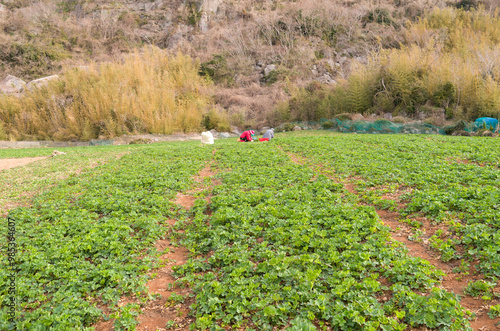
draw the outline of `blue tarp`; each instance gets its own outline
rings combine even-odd
[[[490,130],[492,131],[496,129],[499,123],[497,119],[488,117],[483,117],[475,120],[474,125],[476,128],[477,129],[485,128]]]

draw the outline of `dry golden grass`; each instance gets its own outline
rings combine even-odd
[[[141,132],[156,133],[188,132],[200,130],[202,116],[211,102],[206,95],[207,82],[198,75],[198,63],[187,56],[181,54],[171,55],[155,47],[147,47],[128,56],[121,62],[104,63],[87,67],[67,70],[59,80],[53,81],[46,86],[27,93],[21,98],[9,96],[0,97],[0,119],[4,124],[3,130],[9,139],[53,139],[57,140],[92,139],[100,136],[113,137],[128,133],[137,133]]]
[[[468,12],[450,8],[435,9],[431,14],[408,27],[405,45],[400,49],[388,49],[372,56],[368,64],[355,68],[345,88],[353,95],[360,96],[357,100],[359,105],[367,97],[361,92],[371,85],[378,98],[386,97],[405,108],[424,103],[448,83],[452,83],[456,93],[455,100],[435,105],[439,107],[453,106],[457,116],[471,119],[478,116],[492,116],[496,117],[500,115],[500,11],[492,13],[482,8]],[[355,104],[351,103],[348,111],[358,111]]]

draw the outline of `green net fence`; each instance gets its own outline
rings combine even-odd
[[[422,121],[406,123],[397,123],[384,119],[372,121],[342,119],[331,119],[329,120],[303,122],[296,122],[283,124],[278,127],[278,131],[292,131],[297,125],[302,129],[321,129],[345,133],[374,134],[441,134],[467,135],[478,130],[473,123],[469,123],[461,121],[453,125],[440,127]]]
[[[342,132],[371,133],[396,134],[445,134],[443,129],[430,124],[417,122],[411,123],[395,123],[388,120],[364,121],[356,120],[358,121],[346,120],[342,121],[338,119],[334,119],[329,121],[324,121],[322,124],[322,128]]]
[[[90,140],[89,142],[89,146],[99,146],[112,145],[114,144],[114,140],[112,139],[108,139],[110,140]]]

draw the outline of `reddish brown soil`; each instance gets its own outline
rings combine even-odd
[[[138,331],[153,331],[164,328],[167,322],[171,320],[175,321],[177,325],[176,329],[187,330],[189,325],[194,321],[194,318],[187,316],[189,311],[189,305],[193,302],[187,296],[191,293],[191,289],[183,289],[173,285],[176,279],[172,274],[172,266],[185,264],[189,256],[189,251],[183,247],[172,247],[169,240],[160,240],[155,243],[155,248],[166,253],[160,257],[167,264],[158,270],[154,271],[157,275],[147,283],[148,288],[151,294],[158,294],[161,296],[156,300],[148,303],[142,310],[143,314],[139,316],[139,324],[137,328]],[[173,292],[186,298],[184,302],[176,305],[171,305],[168,299]]]
[[[211,171],[210,167],[208,166],[205,167],[205,168],[201,170],[197,176],[193,177],[194,180],[199,183],[203,182],[203,179],[215,175],[215,173]]]
[[[41,156],[43,157],[34,157],[20,158],[0,159],[0,171],[3,170],[15,167],[26,165],[33,162],[43,159],[48,158],[45,156]]]
[[[474,298],[464,294],[464,290],[469,282],[483,279],[482,275],[478,273],[473,264],[468,271],[468,274],[460,273],[453,273],[452,270],[460,265],[459,261],[442,262],[439,258],[439,254],[431,250],[427,241],[438,229],[446,229],[446,227],[441,225],[432,225],[427,219],[420,217],[417,219],[424,225],[421,229],[425,233],[422,237],[422,242],[411,241],[407,238],[413,233],[410,228],[404,224],[399,222],[400,216],[397,212],[375,209],[383,224],[389,226],[393,233],[391,238],[402,243],[407,247],[410,255],[424,259],[430,262],[430,264],[443,271],[445,275],[441,283],[440,287],[461,296],[460,304],[465,308],[476,314],[476,319],[471,322],[471,327],[475,330],[485,331],[489,330],[491,331],[500,329],[496,324],[500,322],[500,318],[490,319],[488,315],[489,307],[487,303],[479,298]]]
[[[484,164],[475,162],[466,159],[462,159],[452,158],[450,157],[445,159],[450,163],[454,163],[452,162],[463,164],[475,164],[482,167],[484,166]]]
[[[287,154],[293,162],[297,164],[304,165],[306,163],[306,159],[300,156],[296,155],[292,153],[288,153],[287,151]]]
[[[411,255],[422,258],[430,262],[430,264],[443,271],[445,275],[440,287],[461,296],[461,306],[476,314],[476,319],[470,323],[473,329],[482,331],[491,330],[500,330],[496,324],[500,322],[500,318],[490,319],[488,315],[490,301],[489,303],[479,298],[475,298],[464,294],[464,290],[469,282],[480,280],[484,278],[476,269],[473,262],[467,274],[463,273],[454,273],[452,270],[460,265],[459,261],[442,262],[439,258],[439,254],[431,250],[427,241],[438,229],[448,230],[442,225],[433,225],[422,216],[417,219],[422,222],[423,226],[421,229],[425,233],[422,237],[422,242],[409,241],[408,236],[413,232],[405,225],[398,221],[400,217],[398,213],[389,211],[376,209],[376,211],[383,223],[391,228],[393,232],[393,239],[405,244]]]
[[[474,161],[466,159],[447,158],[446,160],[451,163],[454,162],[464,164],[473,164],[481,167],[492,166],[499,168],[498,164],[494,164],[481,162]]]
[[[189,209],[193,207],[194,203],[197,198],[193,196],[180,193],[178,193],[176,197],[176,199],[175,203],[187,209]]]
[[[101,321],[94,325],[94,327],[96,331],[109,331],[114,330],[113,323],[114,325],[114,319],[111,319],[107,321]]]

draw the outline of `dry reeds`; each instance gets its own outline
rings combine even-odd
[[[101,137],[113,137],[130,133],[164,133],[196,131],[200,129],[202,118],[210,102],[204,91],[208,83],[198,75],[198,63],[189,57],[181,54],[171,55],[155,47],[147,47],[128,56],[123,61],[67,70],[59,80],[51,81],[47,86],[28,92],[20,98],[9,96],[0,97],[0,121],[3,125],[4,135],[11,139],[25,139],[86,140]]]
[[[470,11],[445,8],[435,10],[426,17],[409,26],[406,36],[406,43],[399,49],[384,50],[370,58],[370,64],[353,69],[353,74],[343,88],[356,97],[351,101],[347,100],[348,111],[359,112],[359,104],[366,105],[366,86],[375,86],[371,95],[371,104],[361,111],[393,110],[398,109],[411,113],[418,107],[430,102],[435,106],[446,108],[449,115],[471,119],[480,116],[500,117],[500,11],[492,13],[482,8]],[[376,108],[385,100],[390,102],[389,108],[385,103],[385,109]]]
[[[318,120],[323,117],[329,117],[339,113],[380,113],[391,112],[395,114],[417,115],[417,112],[425,112],[426,107],[433,107],[444,110],[447,118],[472,119],[482,116],[500,117],[500,10],[492,12],[481,7],[479,9],[468,11],[451,8],[435,9],[426,17],[408,25],[404,43],[399,48],[383,49],[369,56],[366,63],[354,62],[347,80],[337,80],[340,84],[326,92],[317,93],[322,89],[309,90],[305,89],[292,90],[290,101],[275,108],[275,113],[285,120]]]

